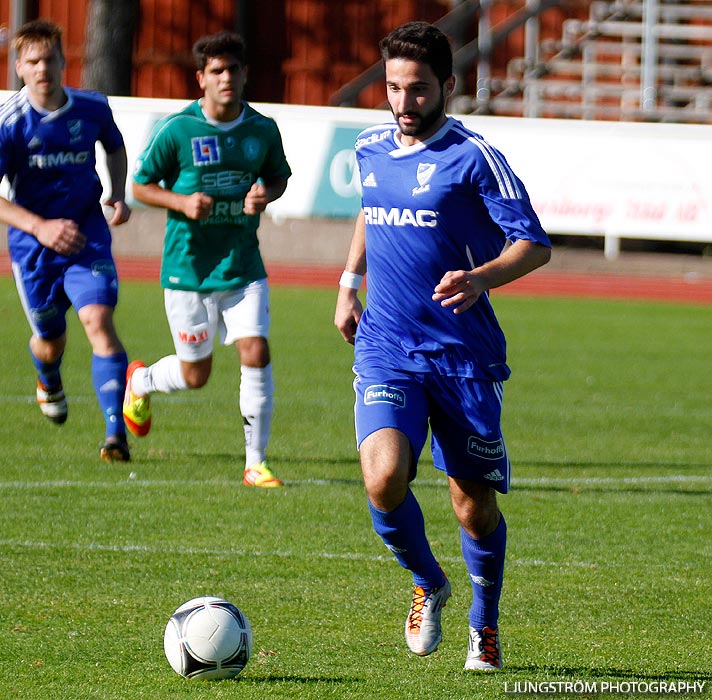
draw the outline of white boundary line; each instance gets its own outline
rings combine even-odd
[[[45,481],[0,481],[0,489],[65,488],[97,488],[108,489],[120,487],[150,487],[163,488],[172,486],[193,488],[197,486],[214,487],[239,486],[240,479],[210,480],[152,480],[138,479],[133,472],[126,478],[114,481],[49,480]],[[633,477],[576,477],[562,478],[548,477],[512,479],[512,486],[582,486],[614,484],[631,485],[666,483],[712,483],[712,475],[686,475],[675,474],[667,476]],[[362,485],[359,478],[351,479],[318,479],[286,480],[287,485],[298,486],[317,486]],[[414,482],[414,486],[447,486],[445,480],[419,479]]]
[[[85,543],[74,543],[8,539],[0,541],[0,548],[52,549],[87,552],[144,553],[149,555],[168,552],[177,556],[188,556],[192,555],[228,558],[243,556],[266,558],[285,558],[348,560],[390,563],[394,561],[389,554],[378,555],[347,552],[294,553],[288,550],[265,551],[218,548],[200,548],[179,546],[163,543],[154,545]],[[113,489],[120,487],[145,487],[164,488],[173,486],[182,487],[223,487],[239,485],[236,480],[144,480],[129,478],[117,481],[79,481],[75,480],[31,481],[0,481],[0,489],[66,488]],[[712,483],[712,476],[675,474],[668,476],[642,477],[540,478],[514,480],[513,486],[573,486],[577,485],[671,483]],[[598,565],[594,562],[574,561],[551,561],[535,559],[508,559],[508,565],[528,567],[571,567],[594,568]],[[321,486],[345,484],[361,484],[359,479],[346,480],[306,479],[287,483],[292,485]],[[447,486],[444,480],[422,480],[418,483],[428,486]],[[450,564],[461,564],[461,557],[441,557],[442,562]]]
[[[286,550],[263,551],[253,550],[197,548],[171,545],[164,543],[150,546],[127,544],[76,543],[23,540],[0,540],[0,548],[17,548],[41,550],[66,550],[82,552],[96,552],[152,554],[169,554],[179,556],[208,556],[214,558],[231,558],[241,556],[263,558],[284,558],[343,560],[391,563],[396,563],[395,559],[389,554],[378,555],[349,552],[325,552],[297,553]],[[591,562],[571,561],[548,561],[537,559],[507,559],[507,565],[541,567],[572,567],[595,568],[596,564]],[[439,561],[451,564],[462,564],[462,557],[439,557]]]

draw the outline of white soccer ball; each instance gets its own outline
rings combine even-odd
[[[180,676],[210,680],[231,678],[237,676],[244,668],[250,657],[253,640],[251,626],[246,616],[233,604],[221,598],[211,597],[199,597],[184,603],[170,617],[164,633],[164,652],[171,666]]]

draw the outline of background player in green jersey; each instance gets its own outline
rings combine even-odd
[[[128,427],[137,436],[147,435],[151,425],[150,393],[202,388],[210,376],[214,341],[217,335],[223,344],[235,344],[241,361],[240,402],[246,445],[245,485],[274,488],[282,485],[265,460],[271,420],[274,390],[268,339],[269,321],[268,288],[257,236],[260,212],[284,193],[291,172],[284,153],[281,137],[275,122],[241,100],[247,76],[244,40],[235,33],[222,32],[200,38],[194,46],[198,82],[205,95],[181,111],[159,121],[136,167],[132,194],[143,203],[168,209],[160,282],[165,290],[165,306],[176,352],[147,367],[139,360],[129,364],[123,413]]]

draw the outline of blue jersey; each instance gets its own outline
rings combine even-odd
[[[358,327],[355,347],[357,372],[361,363],[416,372],[435,372],[446,375],[501,381],[510,376],[506,360],[506,342],[486,293],[468,311],[457,315],[431,299],[434,289],[447,271],[474,268],[499,256],[506,242],[523,239],[549,246],[549,241],[531,205],[524,187],[501,154],[481,137],[450,117],[443,127],[427,141],[405,148],[396,137],[397,123],[386,124],[363,130],[355,144],[362,186],[362,203],[365,220],[368,285],[367,305]]]
[[[30,104],[26,88],[13,95],[0,109],[0,177],[7,176],[11,189],[11,198],[19,205],[46,219],[62,218],[74,220],[88,240],[88,247],[110,243],[110,232],[101,210],[102,185],[96,170],[95,143],[100,142],[107,153],[113,153],[124,145],[106,98],[102,94],[64,87],[68,102],[54,112],[44,113],[37,110]],[[34,259],[41,255],[63,257],[44,248],[33,236],[9,226],[9,248],[13,260]]]

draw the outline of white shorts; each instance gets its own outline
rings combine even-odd
[[[230,345],[240,338],[251,337],[268,337],[270,323],[269,306],[269,289],[266,278],[251,283],[240,289],[209,293],[165,289],[164,296],[166,313],[178,359],[193,362],[210,357],[217,333],[222,345]]]

